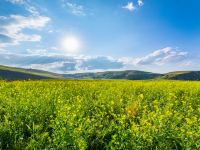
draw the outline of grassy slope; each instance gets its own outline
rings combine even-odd
[[[63,78],[62,75],[57,74],[48,72],[46,71],[37,70],[31,69],[26,69],[11,67],[5,66],[1,66],[0,64],[0,79],[9,80],[19,80],[36,79],[61,79]]]
[[[171,72],[166,74],[161,78],[163,79],[178,80],[190,80],[199,81],[200,79],[200,71],[178,71],[174,72]]]
[[[1,66],[0,64],[0,79],[9,80],[14,80],[41,79],[62,79],[66,78],[71,79],[118,79],[139,80],[159,79],[170,80],[194,80],[199,81],[200,79],[200,71],[180,71],[172,72],[164,74],[160,74],[148,72],[134,70],[118,71],[96,72],[98,73],[85,73],[69,74],[65,74],[65,75],[53,73],[46,71],[31,69],[13,68],[15,67]]]
[[[152,73],[148,72],[132,70],[129,70],[125,71],[109,71],[105,72],[91,73],[83,73],[73,74],[69,74],[63,75],[67,78],[71,78],[84,79],[88,78],[93,79],[123,79],[134,80],[138,80],[153,79],[159,77],[161,74]]]
[[[164,74],[160,74],[148,72],[132,70],[129,70],[125,71],[112,71],[93,73],[83,73],[73,74],[69,74],[63,75],[67,78],[84,79],[119,79],[138,80],[148,80],[153,79],[160,80],[187,80],[196,81],[200,81],[200,71],[181,71],[171,72]]]

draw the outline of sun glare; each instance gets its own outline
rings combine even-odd
[[[63,39],[61,43],[61,47],[62,45],[63,50],[69,53],[74,53],[72,54],[77,53],[79,52],[81,47],[81,43],[80,39],[74,36],[68,36],[64,38]]]

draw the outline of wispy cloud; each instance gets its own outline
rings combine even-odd
[[[26,0],[6,0],[14,4],[22,4],[26,3]]]
[[[32,15],[36,15],[35,16],[40,14],[36,8],[35,7],[28,4],[25,4],[26,10],[32,14]]]
[[[137,2],[139,7],[143,6],[144,4],[143,0],[138,0]]]
[[[30,55],[47,55],[48,54],[48,50],[46,49],[27,49],[27,53]]]
[[[183,60],[187,57],[188,53],[184,51],[177,50],[170,47],[168,47],[158,50],[155,51],[143,57],[139,58],[136,59],[135,62],[136,65],[164,65],[168,63],[174,63],[179,62]]]
[[[127,5],[123,6],[122,8],[126,9],[130,11],[134,11],[136,8],[133,2],[128,2]]]
[[[122,8],[126,9],[130,11],[134,11],[135,10],[139,7],[142,7],[144,4],[143,0],[137,0],[137,4],[135,4],[132,2],[128,2],[127,5],[123,6]]]
[[[76,3],[66,0],[62,0],[62,6],[66,8],[69,12],[77,16],[86,16],[86,12],[85,11],[84,6],[76,4]]]
[[[18,44],[23,41],[31,41],[36,42],[41,40],[41,36],[36,34],[31,34],[23,33],[23,30],[26,29],[32,29],[30,30],[36,29],[40,29],[46,26],[46,25],[50,20],[51,19],[45,16],[29,16],[27,17],[19,15],[11,15],[7,17],[3,16],[0,17],[0,24],[1,22],[0,31],[0,40],[1,42],[0,47],[5,47],[9,45],[14,45]]]
[[[6,0],[9,2],[13,4],[25,6],[23,7],[30,13],[32,14],[30,15],[39,15],[40,14],[36,8],[31,4],[29,0]]]

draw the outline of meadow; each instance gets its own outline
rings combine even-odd
[[[106,149],[155,150],[166,150],[175,149],[179,150],[184,149],[191,150],[200,149],[200,122],[199,118],[200,112],[200,82],[174,81],[101,81],[90,80],[86,81],[77,81],[20,81],[10,82],[0,81],[0,149],[79,149],[83,150]]]

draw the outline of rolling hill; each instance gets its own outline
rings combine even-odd
[[[170,72],[165,74],[161,77],[162,79],[175,80],[188,80],[193,81],[191,80],[196,81],[200,81],[200,71],[177,71],[173,72]]]
[[[67,78],[84,79],[119,79],[136,80],[141,80],[154,79],[161,76],[161,74],[154,73],[141,71],[133,70],[128,70],[126,71],[109,71],[105,72],[89,73],[85,73],[69,74],[65,74],[64,77]]]
[[[12,67],[4,66],[0,65],[0,79],[5,80],[9,80],[7,81],[14,80],[26,80],[31,79],[31,80],[48,79],[63,79],[62,75],[57,74],[45,71],[32,69],[25,69]]]
[[[126,71],[109,71],[105,72],[89,73],[85,73],[69,74],[65,74],[64,76],[65,78],[80,79],[118,79],[137,80],[148,80],[152,79],[159,80],[183,80],[196,81],[200,81],[200,71],[179,71],[171,72],[164,74],[153,73],[149,72],[133,70],[128,70]]]
[[[200,71],[179,71],[171,72],[164,74],[153,73],[149,72],[133,70],[119,71],[111,71],[92,73],[86,73],[66,74],[58,74],[46,71],[33,69],[27,69],[19,68],[4,66],[0,65],[0,79],[2,80],[6,80],[10,81],[15,80],[27,80],[31,79],[31,80],[52,79],[114,79],[135,80],[149,80],[153,79],[158,80],[183,80],[200,81]]]

